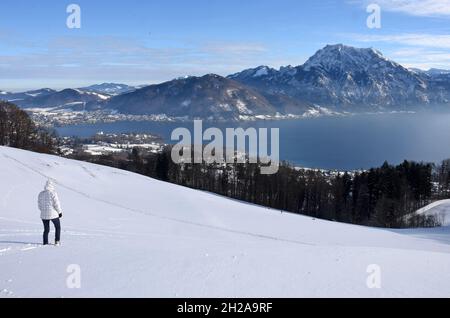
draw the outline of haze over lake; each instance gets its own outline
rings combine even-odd
[[[221,129],[242,127],[269,128],[280,128],[280,158],[300,166],[316,168],[349,170],[379,166],[385,161],[395,164],[399,163],[406,159],[418,161],[437,162],[450,157],[450,114],[430,113],[418,113],[416,114],[393,114],[359,115],[344,117],[324,117],[311,119],[279,121],[266,121],[235,123],[210,123],[204,122],[204,129],[213,126]],[[58,128],[59,134],[63,136],[72,136],[89,137],[100,131],[107,133],[144,132],[157,134],[163,137],[167,143],[171,143],[170,138],[173,129],[180,127],[193,128],[193,123],[132,122],[118,122],[114,123],[70,126]]]

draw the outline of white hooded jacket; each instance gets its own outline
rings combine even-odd
[[[50,220],[57,219],[62,212],[57,194],[55,190],[53,182],[49,180],[45,186],[45,190],[40,193],[38,197],[38,206],[41,213],[41,220]]]

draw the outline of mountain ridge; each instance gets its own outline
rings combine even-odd
[[[98,93],[101,94],[105,94],[109,95],[114,96],[126,93],[133,91],[137,89],[137,87],[124,84],[114,83],[104,83],[91,85],[86,87],[78,88],[83,91]]]
[[[134,87],[123,84],[108,83],[98,84],[71,91],[44,91],[35,96],[29,92],[12,95],[2,91],[0,98],[17,97],[13,100],[22,107],[55,107],[73,109],[73,103],[80,105],[82,110],[111,110],[126,114],[153,115],[164,114],[170,116],[192,118],[234,119],[238,120],[243,117],[290,115],[304,115],[320,108],[332,112],[413,111],[419,109],[433,109],[433,107],[450,107],[450,71],[433,69],[426,71],[405,68],[400,64],[387,58],[378,50],[371,48],[358,48],[341,44],[326,46],[319,50],[302,65],[294,66],[283,66],[278,69],[263,65],[226,76],[211,74],[200,76],[190,76],[143,87]]]
[[[159,84],[148,86],[129,93],[113,97],[105,103],[103,107],[125,113],[140,115],[147,114],[165,114],[169,116],[195,118],[238,119],[239,115],[268,114],[273,114],[277,112],[269,102],[259,93],[232,80],[215,74],[209,74],[199,77],[191,77],[181,78]]]
[[[398,110],[403,107],[410,107],[427,104],[432,100],[426,90],[428,86],[427,79],[386,58],[378,51],[372,48],[361,49],[340,44],[336,45],[329,45],[318,51],[303,64],[295,67],[290,66],[276,70],[272,70],[270,76],[262,76],[249,78],[247,70],[231,75],[233,79],[251,87],[266,91],[267,94],[276,95],[281,94],[293,99],[343,110],[360,110],[361,108],[369,110]]]

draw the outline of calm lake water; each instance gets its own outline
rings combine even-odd
[[[404,159],[431,162],[437,162],[450,157],[450,114],[421,114],[399,114],[361,115],[335,118],[327,117],[312,119],[285,121],[264,121],[245,123],[204,123],[204,129],[213,126],[223,129],[228,128],[246,127],[265,128],[280,128],[280,158],[301,166],[328,169],[364,169],[381,165],[385,161],[395,164],[402,162]],[[171,143],[170,138],[173,129],[180,127],[193,128],[193,123],[124,122],[103,124],[67,126],[57,129],[61,136],[72,136],[89,137],[100,131],[108,133],[136,132],[141,133],[146,132],[161,135],[167,143]]]

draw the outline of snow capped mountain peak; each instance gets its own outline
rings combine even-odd
[[[270,67],[264,66],[259,66],[256,70],[254,74],[253,73],[253,77],[257,77],[261,76],[268,75],[270,69],[268,68]]]
[[[232,79],[253,78],[257,78],[267,76],[274,75],[279,72],[278,71],[274,69],[264,65],[262,65],[255,68],[248,69],[241,72],[230,75],[228,78]]]
[[[136,87],[130,86],[125,84],[111,83],[104,83],[100,84],[97,84],[82,88],[79,90],[93,92],[101,94],[113,95],[117,95],[130,92],[136,90]]]
[[[7,92],[0,91],[0,98],[11,102],[18,103],[25,100],[39,97],[43,97],[54,93],[57,91],[48,88],[44,88],[42,89],[34,90],[23,92],[19,92],[15,93]]]
[[[186,76],[181,76],[174,79],[175,80],[187,80],[191,78],[195,78],[195,76],[189,75],[184,75]],[[141,88],[143,88],[142,86]]]
[[[308,71],[314,68],[320,68],[329,71],[340,69],[342,70],[347,69],[361,68],[366,69],[372,65],[381,63],[394,64],[383,56],[382,53],[372,48],[357,48],[340,44],[335,45],[328,45],[324,48],[320,50],[310,58],[308,60],[303,66],[304,70]]]
[[[24,94],[31,97],[35,97],[48,95],[56,92],[55,90],[48,88],[44,88],[42,89],[25,92]]]
[[[340,44],[326,46],[317,52],[302,65],[295,67],[289,66],[281,67],[279,71],[271,69],[268,75],[253,76],[261,73],[261,67],[240,72],[229,77],[246,85],[259,90],[273,101],[277,102],[282,106],[294,101],[293,105],[298,105],[313,104],[331,108],[341,108],[352,109],[373,108],[374,110],[399,108],[403,110],[409,106],[428,105],[434,100],[437,104],[447,99],[445,93],[441,96],[433,93],[440,88],[431,88],[426,76],[417,72],[411,71],[397,63],[388,59],[379,51],[373,48],[358,48]]]
[[[373,48],[357,48],[342,44],[328,45],[311,56],[304,65],[294,67],[290,65],[282,67],[278,70],[265,66],[261,66],[254,68],[248,69],[238,73],[230,75],[228,78],[244,81],[252,81],[261,78],[267,79],[275,77],[278,78],[282,77],[284,81],[289,81],[289,78],[297,75],[300,69],[308,72],[312,69],[319,69],[328,72],[340,73],[344,74],[369,69],[376,69],[377,71],[384,68],[393,68],[402,67],[398,64],[389,60],[379,51]]]
[[[204,78],[214,78],[218,79],[220,78],[221,80],[222,76],[218,75],[219,74],[210,73],[208,74],[207,74],[201,77]]]

